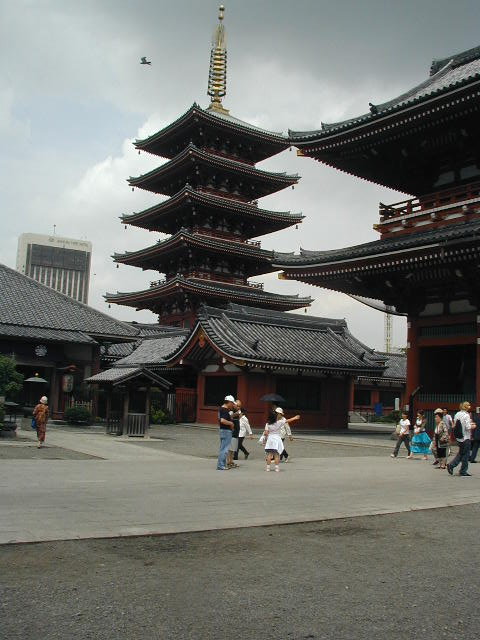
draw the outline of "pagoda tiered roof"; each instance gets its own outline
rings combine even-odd
[[[462,167],[451,166],[460,147],[462,158],[476,158],[480,140],[479,114],[480,106],[480,46],[432,63],[429,78],[395,98],[381,104],[370,104],[370,111],[354,118],[331,124],[322,124],[321,130],[305,131],[289,131],[290,142],[299,148],[300,155],[310,156],[326,164],[365,179],[407,193],[419,195],[433,191],[446,184],[445,167],[460,174],[451,178],[452,184],[468,178],[461,174]]]
[[[195,102],[185,113],[172,123],[163,129],[143,140],[136,140],[135,145],[137,149],[167,158],[172,158],[184,149],[190,142],[199,147],[203,147],[209,138],[227,140],[241,151],[241,155],[255,163],[270,157],[290,147],[289,139],[281,133],[270,132],[233,117],[228,114],[203,109]]]
[[[221,305],[232,301],[242,304],[269,307],[284,311],[301,308],[310,305],[313,300],[309,297],[300,297],[296,295],[283,295],[266,292],[261,288],[255,285],[233,284],[215,280],[213,274],[209,279],[197,277],[185,277],[179,275],[166,281],[155,284],[148,289],[136,292],[124,293],[125,292],[108,293],[104,296],[107,302],[130,306],[140,309],[152,309],[156,306],[161,306],[168,297],[175,297],[181,294],[189,294],[204,300],[208,300],[213,304],[217,303]]]
[[[217,216],[220,213],[225,216],[245,219],[248,237],[256,237],[274,231],[286,228],[292,225],[301,223],[304,217],[301,213],[271,211],[260,208],[256,204],[249,203],[230,197],[221,197],[216,194],[194,189],[187,185],[170,198],[143,211],[121,216],[122,223],[155,231],[174,233],[178,228],[178,220],[184,220],[188,217],[194,220],[192,214],[200,211]]]
[[[229,193],[234,193],[237,188],[239,199],[251,200],[268,195],[297,183],[299,179],[298,174],[289,175],[284,172],[278,173],[263,171],[249,164],[204,151],[190,143],[184,150],[171,160],[146,174],[136,177],[130,177],[129,184],[133,187],[137,187],[157,193],[173,196],[187,183],[194,187],[198,185],[205,186],[209,180],[217,180],[219,173],[229,180]],[[200,166],[208,176],[199,176],[198,171]],[[211,188],[217,191],[222,189],[221,179],[220,184]],[[249,191],[241,193],[244,188]]]
[[[271,272],[275,270],[272,266],[274,252],[261,249],[257,244],[215,237],[202,233],[192,233],[186,229],[182,228],[169,238],[141,250],[120,254],[116,253],[112,256],[115,262],[164,272],[171,261],[176,257],[183,257],[186,248],[194,248],[198,253],[210,255],[219,253],[221,257],[227,258],[233,256],[239,259],[242,263],[249,262],[249,275],[257,275]]]

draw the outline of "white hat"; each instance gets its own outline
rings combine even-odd
[[[279,413],[283,415],[284,413],[283,409],[279,407],[276,407],[275,410],[276,413]]]
[[[231,395],[227,395],[224,400],[225,401],[235,403],[235,398]]]
[[[48,402],[48,398],[46,396],[42,396],[40,399],[40,403],[45,404],[49,403]]]

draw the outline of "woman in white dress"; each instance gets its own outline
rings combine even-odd
[[[266,439],[265,445],[266,461],[266,472],[270,471],[270,465],[273,458],[275,462],[275,471],[279,473],[279,467],[280,455],[284,449],[283,443],[281,437],[281,432],[282,422],[277,420],[277,415],[275,412],[271,412],[268,417],[264,432],[264,436]]]

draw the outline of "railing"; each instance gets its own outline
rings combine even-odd
[[[166,283],[166,279],[160,279],[162,280],[152,281],[150,283],[150,288],[160,286]]]
[[[128,413],[127,418],[127,429],[125,435],[135,437],[141,437],[145,436],[146,431],[147,427],[147,415],[144,413]]]
[[[476,336],[477,328],[476,323],[465,323],[465,324],[430,326],[421,327],[419,331],[419,336],[427,338],[432,337],[472,336]]]
[[[417,214],[437,216],[443,211],[463,207],[467,213],[470,206],[480,202],[480,182],[476,182],[458,187],[433,193],[428,195],[399,202],[389,205],[380,202],[379,206],[380,222],[385,222],[389,220],[407,215]]]
[[[122,435],[122,425],[121,416],[120,412],[115,411],[111,411],[107,419],[106,424],[106,433],[109,435]]]
[[[93,401],[77,401],[73,396],[67,395],[65,397],[65,410],[72,407],[78,407],[87,409],[92,414],[93,405]]]
[[[212,238],[217,239],[221,239],[226,241],[240,243],[256,247],[261,247],[261,241],[256,241],[245,239],[239,238],[235,238],[230,231],[222,231],[207,229],[203,227],[198,227],[196,226],[192,228],[192,232]]]
[[[458,404],[466,400],[474,401],[475,392],[471,394],[465,393],[458,394],[446,393],[419,393],[415,398],[415,403],[419,402],[430,403],[437,403],[438,405],[443,407],[446,404]]]

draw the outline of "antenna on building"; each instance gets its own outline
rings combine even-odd
[[[215,30],[212,43],[207,94],[211,97],[211,103],[208,109],[225,114],[230,113],[222,104],[222,98],[226,95],[227,73],[227,61],[226,38],[225,29],[223,24],[225,7],[220,4],[218,18],[219,22]]]
[[[56,233],[56,224],[54,224],[53,227],[53,235],[57,234]]]
[[[387,311],[384,315],[384,349],[386,353],[391,353],[392,351],[393,324],[392,319],[392,314],[388,312],[394,309],[390,306],[387,306]]]

